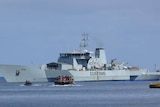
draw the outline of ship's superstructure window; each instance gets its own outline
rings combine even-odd
[[[58,64],[53,62],[54,63],[51,63],[47,64],[47,68],[53,69],[57,69],[58,68]]]
[[[71,58],[84,59],[89,59],[90,57],[90,53],[60,53],[60,57],[63,58]]]
[[[61,52],[60,57],[67,57],[68,55],[64,53],[62,53]]]

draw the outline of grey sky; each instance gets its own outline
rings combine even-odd
[[[160,32],[160,0],[1,0],[0,3],[0,64],[11,64],[34,65],[38,65],[49,62],[56,61],[60,52],[71,51],[79,48],[80,39],[83,32],[89,33],[89,49],[93,51],[95,47],[104,47],[106,51],[108,60],[116,58],[120,61],[128,62],[129,64],[146,68],[153,69],[154,65],[160,66],[160,62],[159,58],[160,54],[159,46]]]

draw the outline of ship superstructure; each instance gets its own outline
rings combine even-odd
[[[82,40],[80,44],[81,49],[79,50],[81,51],[76,51],[64,53],[60,53],[60,55],[57,62],[53,62],[39,66],[30,66],[10,65],[0,65],[0,72],[6,80],[8,82],[23,82],[27,80],[29,80],[33,82],[52,82],[59,76],[72,76],[74,79],[74,81],[90,81],[111,80],[158,80],[160,77],[160,73],[158,72],[151,72],[147,69],[140,69],[137,67],[129,67],[124,64],[126,63],[121,63],[115,62],[116,59],[111,60],[111,62],[108,62],[106,58],[105,50],[102,48],[96,48],[94,53],[87,50],[86,49],[88,37],[88,33],[87,35],[86,33],[82,35]]]

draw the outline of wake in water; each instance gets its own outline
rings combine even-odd
[[[33,84],[28,86],[23,84],[19,85],[22,87],[26,86],[25,87],[33,86],[31,87],[38,87],[43,86],[56,87],[72,87],[77,86],[81,86],[83,85],[74,84],[60,85],[51,84],[47,85],[41,84]]]
[[[33,85],[28,85],[30,86],[39,87],[37,86],[42,86],[42,84],[31,84]],[[26,85],[22,84],[19,86],[23,86],[21,87],[26,86],[29,87]]]
[[[62,85],[58,85],[52,84],[54,85],[50,85],[50,87],[64,87],[77,86],[82,86],[77,84],[72,84]]]

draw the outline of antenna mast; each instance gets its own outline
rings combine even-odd
[[[84,32],[82,35],[82,38],[80,44],[80,49],[81,51],[85,50],[85,49],[88,45],[87,42],[88,38],[88,34]],[[82,49],[83,49],[84,50],[82,50]]]

